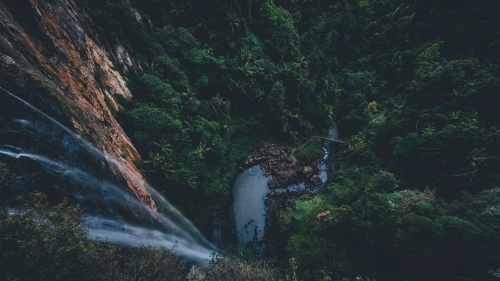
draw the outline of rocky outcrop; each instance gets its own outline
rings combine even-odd
[[[112,167],[126,179],[129,187],[142,203],[147,206],[153,216],[157,216],[155,203],[146,189],[140,173],[132,162],[142,159],[128,137],[109,110],[119,110],[119,106],[112,95],[121,95],[126,98],[130,98],[131,94],[123,77],[115,70],[105,50],[83,29],[83,23],[88,19],[72,0],[7,0],[0,2],[0,56],[3,66],[15,67],[24,73],[28,73],[47,88],[53,98],[57,99],[64,114],[78,133],[88,139],[104,152]],[[128,68],[133,67],[132,60],[123,48],[118,46],[116,50],[118,59]]]
[[[297,160],[293,154],[288,155],[283,149],[283,148],[271,143],[263,142],[261,148],[258,149],[249,154],[247,158],[243,163],[245,167],[250,167],[259,164],[263,170],[266,176],[272,175],[272,179],[268,183],[269,188],[275,188],[286,187],[293,184],[297,184],[301,182],[309,183],[315,185],[319,179],[314,176],[318,173],[318,169],[313,167],[317,167],[317,163],[303,163]]]

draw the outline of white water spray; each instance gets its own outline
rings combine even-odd
[[[24,105],[40,115],[44,117],[60,127],[68,133],[73,135],[74,133],[66,127],[56,120],[47,115],[32,105],[20,98],[10,92],[2,87],[0,87],[0,89],[15,99],[24,104]],[[21,119],[19,120],[24,120],[22,119]]]
[[[159,214],[157,219],[170,233],[162,232],[158,230],[144,227],[134,226],[118,220],[93,216],[88,216],[84,220],[89,230],[90,237],[106,240],[108,242],[130,246],[149,245],[156,247],[162,247],[171,248],[175,252],[201,265],[207,265],[210,254],[217,250],[201,233],[194,225],[153,188],[146,183],[137,173],[121,161],[110,157],[57,121],[36,108],[32,105],[1,87],[0,89],[53,124],[60,128],[84,148],[91,151],[106,160],[112,165],[127,176],[146,187],[154,199],[159,209],[164,210],[165,214]],[[127,208],[147,209],[137,198],[116,185],[97,178],[82,170],[75,167],[71,167],[68,163],[42,155],[30,152],[11,145],[0,145],[0,154],[16,158],[26,157],[41,164],[44,169],[49,173],[76,181],[88,191],[98,191],[104,193],[104,197],[100,199],[112,204]],[[15,119],[14,121],[40,134],[41,133],[31,121],[23,119]],[[90,199],[92,193],[73,194],[78,199]],[[42,132],[49,135],[51,132]]]
[[[203,246],[188,239],[153,229],[134,226],[113,220],[97,217],[84,217],[85,224],[89,229],[89,236],[94,239],[105,241],[110,243],[133,247],[137,247],[143,245],[157,247],[163,247],[169,249],[202,266],[208,266],[208,259],[214,250]]]

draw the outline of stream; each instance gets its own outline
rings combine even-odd
[[[267,230],[273,226],[272,213],[276,212],[279,207],[276,207],[275,201],[307,193],[317,193],[325,186],[328,180],[328,171],[333,160],[331,156],[332,142],[324,141],[322,148],[323,152],[321,161],[318,163],[319,174],[314,176],[320,178],[321,184],[313,187],[307,187],[305,183],[299,183],[283,188],[269,189],[268,185],[268,181],[272,179],[271,175],[266,177],[259,165],[251,167],[238,174],[232,189],[233,197],[232,211],[234,212],[235,229],[239,245],[253,249],[258,255],[263,255],[266,250],[266,244],[272,244],[271,239],[265,235]],[[329,137],[334,138],[338,138],[338,131],[335,129],[330,129],[328,133]]]

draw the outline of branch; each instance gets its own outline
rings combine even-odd
[[[340,143],[347,144],[347,143],[341,140],[328,137],[318,136],[313,136],[308,140],[298,149],[292,149],[292,154],[297,151],[302,150],[312,139],[317,138],[326,140]]]

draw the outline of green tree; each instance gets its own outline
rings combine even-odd
[[[285,114],[285,92],[286,90],[284,86],[282,81],[278,81],[274,83],[274,84],[271,90],[267,96],[266,102],[270,115],[271,119],[269,121],[274,127],[281,131],[286,131],[287,129],[286,125],[287,121],[287,117]]]

